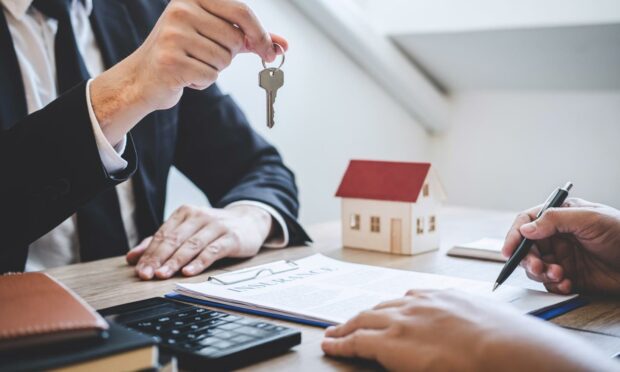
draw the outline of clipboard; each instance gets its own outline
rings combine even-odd
[[[406,283],[414,283],[423,288],[459,288],[477,293],[482,290],[488,291],[487,283],[474,280],[350,263],[332,259],[318,254],[294,261],[283,260],[212,276],[202,283],[177,283],[174,293],[167,294],[166,297],[194,303],[320,327],[341,323],[363,310],[388,299],[400,297],[410,286]],[[568,312],[585,304],[584,298],[575,297],[564,299],[560,296],[539,291],[507,286],[505,292],[495,296],[498,300],[518,306],[525,313],[547,320]],[[354,280],[367,277],[371,286],[356,285]],[[377,283],[391,283],[385,288],[378,288]]]

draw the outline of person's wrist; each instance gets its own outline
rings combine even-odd
[[[271,234],[273,227],[273,219],[271,215],[265,210],[261,208],[253,206],[243,205],[233,205],[235,206],[226,207],[226,209],[240,217],[248,219],[253,226],[255,226],[263,239],[263,241],[267,239]]]
[[[134,66],[132,55],[103,73],[93,80],[90,85],[90,94],[93,111],[106,138],[112,143],[118,143],[136,123],[149,113],[155,110],[149,102],[147,94],[148,90],[143,87],[136,68]]]

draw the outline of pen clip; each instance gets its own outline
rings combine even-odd
[[[256,268],[243,271],[233,272],[223,274],[216,276],[211,276],[206,280],[223,285],[229,285],[241,283],[256,279],[267,272],[270,275],[274,275],[297,270],[299,267],[296,262],[289,260],[285,260],[285,261],[274,263],[274,265],[280,265],[283,267],[270,267]],[[236,276],[244,274],[249,274],[249,276],[238,279],[226,280],[221,276]]]
[[[553,191],[545,201],[542,207],[538,213],[536,218],[540,218],[544,212],[544,211],[548,209],[554,198],[560,189],[558,187],[557,189]]]

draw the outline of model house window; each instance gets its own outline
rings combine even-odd
[[[430,232],[434,232],[436,229],[436,220],[435,216],[430,216],[429,219],[429,226],[428,231]]]
[[[374,216],[372,216],[370,220],[370,228],[371,232],[379,233],[380,231],[380,217]]]
[[[352,230],[360,230],[360,215],[358,214],[353,214],[350,216],[350,220],[349,222],[351,231]]]
[[[428,197],[429,195],[429,186],[428,184],[424,184],[423,187],[423,195],[424,197]]]
[[[416,228],[417,234],[423,234],[424,232],[424,218],[420,218],[422,217],[418,218],[417,219],[416,224]]]

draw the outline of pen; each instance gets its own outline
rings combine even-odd
[[[534,242],[535,241],[523,238],[519,245],[512,255],[508,260],[501,271],[494,285],[493,290],[494,291],[508,278],[523,259],[529,252]],[[567,182],[565,186],[556,190],[550,195],[537,215],[536,220],[544,213],[544,211],[550,208],[560,207],[567,197],[570,190],[573,186],[572,182]]]

